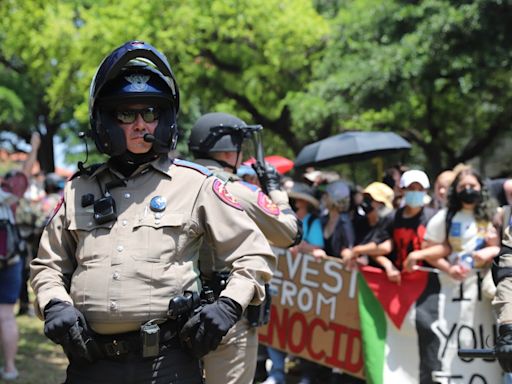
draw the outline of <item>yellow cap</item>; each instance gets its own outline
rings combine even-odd
[[[383,183],[379,182],[373,182],[367,186],[363,191],[363,193],[369,194],[373,200],[383,203],[387,208],[393,208],[394,191],[390,187]]]

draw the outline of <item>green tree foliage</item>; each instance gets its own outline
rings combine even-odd
[[[130,39],[146,40],[166,53],[177,76],[182,94],[180,122],[185,140],[192,123],[201,113],[221,109],[238,114],[250,122],[262,122],[271,138],[281,137],[281,148],[274,144],[275,140],[269,140],[269,151],[276,151],[288,146],[295,151],[301,148],[302,139],[294,134],[289,110],[286,104],[287,94],[303,89],[312,71],[312,64],[325,44],[324,37],[329,29],[327,21],[319,15],[308,1],[268,0],[259,4],[249,1],[218,0],[208,2],[198,1],[142,2],[133,0],[113,1],[28,1],[5,0],[0,7],[0,42],[9,49],[3,50],[1,61],[27,81],[36,102],[24,102],[35,107],[30,113],[31,124],[13,128],[26,137],[28,130],[40,127],[42,121],[49,138],[58,130],[69,140],[69,129],[84,129],[87,125],[87,90],[95,69],[102,58],[115,47]],[[24,96],[18,87],[13,90],[22,100]]]
[[[302,145],[301,139],[294,134],[286,101],[288,93],[303,90],[312,72],[312,65],[324,44],[322,39],[328,31],[328,24],[314,9],[308,1],[282,0],[270,0],[257,4],[249,0],[239,1],[216,0],[207,2],[197,0],[193,1],[168,3],[154,2],[143,5],[135,1],[131,1],[138,10],[138,18],[129,23],[104,23],[105,19],[114,19],[119,13],[119,6],[92,6],[83,13],[83,25],[81,33],[89,37],[80,41],[83,62],[90,68],[95,68],[101,57],[113,47],[131,38],[145,39],[166,53],[178,79],[182,95],[181,122],[187,129],[200,114],[212,110],[223,110],[239,114],[250,122],[259,122],[297,151]],[[87,107],[83,104],[80,109],[82,119]],[[130,1],[124,1],[127,9],[131,9]],[[97,40],[104,42],[99,48]]]
[[[235,0],[143,2],[139,0],[23,0],[3,0],[0,4],[0,127],[28,138],[31,130],[38,129],[43,135],[44,169],[53,168],[52,137],[58,133],[70,147],[76,140],[76,132],[88,128],[88,87],[100,60],[115,47],[133,38],[148,41],[166,54],[178,79],[181,92],[180,125],[182,138],[179,149],[185,153],[188,131],[199,115],[208,111],[221,110],[237,114],[248,122],[264,124],[267,152],[293,156],[306,144],[345,130],[389,130],[397,132],[413,142],[415,162],[424,161],[432,172],[478,156],[484,148],[492,145],[510,127],[512,6],[509,1],[491,0],[458,1],[444,0],[405,1],[357,0],[348,1],[302,0]]]
[[[23,110],[23,118],[10,121],[2,115],[0,121],[1,130],[9,130],[28,140],[31,132],[36,129],[42,133],[42,149],[38,155],[44,169],[53,170],[53,135],[73,118],[73,104],[78,100],[72,89],[74,83],[73,79],[66,79],[59,78],[61,71],[66,71],[70,63],[67,59],[74,42],[73,34],[75,30],[72,4],[55,1],[28,0],[21,2],[13,0],[5,0],[0,3],[0,42],[2,49],[0,56],[0,84],[17,97],[10,97],[10,109],[17,108]],[[68,89],[64,92],[60,92],[61,82],[66,82]]]
[[[303,111],[297,123],[314,124],[317,115],[337,119],[337,129],[391,130],[400,134],[412,141],[423,157],[427,168],[433,173],[480,155],[485,148],[496,143],[505,132],[509,131],[512,114],[511,101],[511,60],[512,4],[498,0],[452,1],[431,0],[421,1],[394,1],[356,0],[346,3],[337,16],[333,35],[323,63],[315,74],[316,80],[307,94],[300,96],[296,116]],[[312,104],[319,106],[311,122],[303,106]],[[325,131],[321,135],[333,133]]]

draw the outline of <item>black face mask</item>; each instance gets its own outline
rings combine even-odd
[[[481,195],[481,191],[478,191],[472,188],[467,188],[457,193],[460,202],[461,201],[464,203],[471,204],[476,203],[480,201],[482,197]]]
[[[361,207],[365,214],[367,214],[373,211],[372,201],[373,201],[372,199],[366,196],[365,196],[360,206],[362,206]]]

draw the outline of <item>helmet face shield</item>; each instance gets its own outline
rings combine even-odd
[[[90,89],[89,110],[92,136],[99,151],[112,156],[122,155],[126,150],[126,144],[123,132],[113,112],[122,105],[141,104],[151,107],[158,107],[160,112],[159,121],[154,134],[156,138],[152,150],[160,154],[166,153],[175,148],[177,137],[176,119],[179,108],[179,93],[176,81],[166,58],[152,46],[142,42],[134,41],[125,44],[115,50],[102,61],[92,81]]]
[[[262,129],[261,125],[248,125],[240,119],[227,113],[207,113],[199,118],[192,130],[189,141],[189,149],[197,157],[203,156],[213,152],[240,152],[245,140],[252,137],[253,133]]]

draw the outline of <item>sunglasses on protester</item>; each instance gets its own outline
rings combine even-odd
[[[124,124],[128,124],[132,123],[136,121],[138,115],[141,115],[142,119],[147,123],[152,123],[158,120],[160,115],[159,109],[155,107],[148,107],[141,109],[131,109],[119,110],[115,111],[115,117],[119,122]]]

